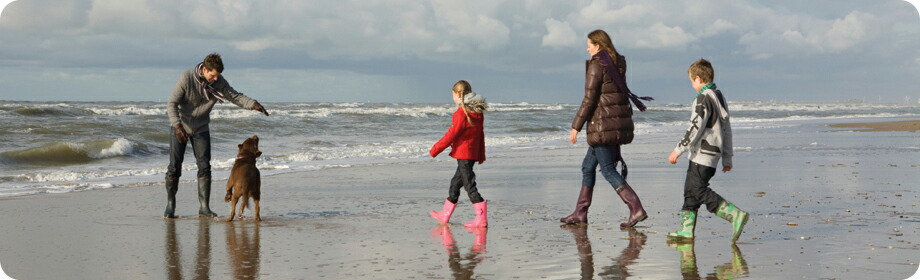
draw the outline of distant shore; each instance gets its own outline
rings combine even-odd
[[[912,132],[916,132],[920,131],[920,120],[911,120],[909,121],[877,122],[865,123],[850,123],[830,124],[831,127],[844,128],[857,128],[856,131],[871,132],[903,131]]]

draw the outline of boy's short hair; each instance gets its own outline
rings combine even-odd
[[[688,71],[691,79],[699,75],[702,83],[712,83],[714,79],[714,70],[711,63],[706,60],[701,58],[693,63],[689,68]]]
[[[211,70],[215,70],[219,73],[222,73],[224,69],[224,64],[223,66],[222,60],[219,54],[215,52],[210,54],[206,56],[203,62],[203,66],[208,69]]]

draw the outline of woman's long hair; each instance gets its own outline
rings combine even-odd
[[[593,44],[599,45],[602,50],[606,50],[610,56],[614,64],[617,64],[619,54],[615,48],[610,37],[604,30],[599,29],[595,30],[588,34],[588,39],[590,39]]]

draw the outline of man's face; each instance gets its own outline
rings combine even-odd
[[[204,77],[209,83],[213,83],[217,80],[220,73],[215,70],[210,70],[206,67],[202,67],[202,73]]]

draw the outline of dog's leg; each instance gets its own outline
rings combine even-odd
[[[239,218],[242,219],[243,217],[244,210],[248,205],[249,196],[247,195],[245,191],[244,190],[242,194],[240,194],[241,198],[241,205],[239,211]]]
[[[254,199],[255,208],[254,210],[255,212],[254,221],[261,221],[260,214],[260,210],[259,201],[258,199]]]
[[[235,214],[236,206],[237,205],[239,196],[238,195],[232,197],[231,206],[231,212],[229,216],[226,220],[227,222],[231,222],[234,218]]]

